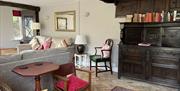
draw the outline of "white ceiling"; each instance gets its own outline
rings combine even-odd
[[[6,1],[19,3],[32,5],[39,6],[51,6],[55,4],[58,5],[56,4],[68,3],[66,2],[78,1],[76,0],[3,0],[1,1]]]

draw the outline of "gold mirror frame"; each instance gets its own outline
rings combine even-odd
[[[63,31],[67,32],[65,31],[70,32],[75,32],[75,30],[76,26],[75,28],[76,22],[76,12],[74,11],[65,11],[63,12],[55,12],[55,30],[58,31]],[[70,17],[67,17],[68,16]]]

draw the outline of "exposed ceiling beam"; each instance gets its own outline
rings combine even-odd
[[[4,1],[0,1],[0,6],[8,6],[20,8],[27,9],[35,11],[39,11],[38,12],[40,11],[40,7],[36,6],[35,6],[24,4],[17,3]]]

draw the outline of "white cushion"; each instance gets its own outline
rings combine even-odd
[[[40,46],[38,39],[34,37],[29,43],[34,51],[35,50]]]
[[[59,48],[63,47],[61,41],[63,40],[60,38],[52,38],[52,41],[51,48]]]

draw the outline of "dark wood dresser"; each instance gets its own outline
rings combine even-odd
[[[180,23],[175,22],[173,23],[167,22],[165,23],[123,23],[124,27],[121,32],[121,41],[119,45],[119,62],[118,75],[119,79],[122,76],[128,77],[134,79],[145,81],[162,85],[176,88],[180,88]],[[138,46],[139,43],[149,43],[152,45],[150,46]]]

